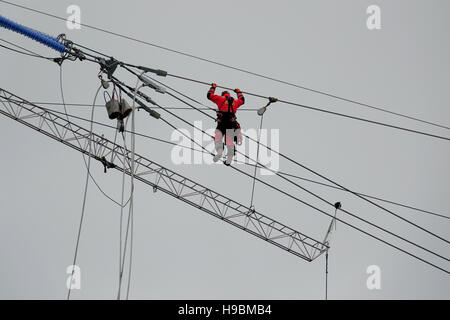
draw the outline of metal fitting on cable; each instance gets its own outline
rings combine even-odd
[[[142,66],[138,66],[137,68],[145,72],[149,72],[154,73],[159,76],[166,77],[168,73],[167,71],[162,70],[158,69],[154,69]]]
[[[260,116],[262,116],[265,112],[266,111],[268,106],[272,103],[274,103],[278,101],[278,99],[273,97],[269,97],[269,102],[265,105],[267,106],[261,107],[263,108],[258,109],[257,114]]]
[[[102,87],[105,89],[108,89],[110,85],[109,86],[109,82],[102,79],[100,79]]]
[[[98,76],[99,79],[103,88],[106,89],[108,89],[110,85],[109,82],[109,81],[103,79],[102,74],[101,76],[101,71]]]
[[[139,78],[145,85],[151,88],[160,93],[164,94],[166,91],[166,89],[160,86],[143,75],[140,75]]]
[[[148,102],[154,105],[157,105],[157,103],[148,96],[145,94],[139,91],[136,93]]]
[[[151,116],[157,119],[161,117],[159,113],[151,109],[147,106],[141,101],[137,99],[135,95],[130,92],[135,92],[135,89],[127,85],[113,77],[113,81],[118,87],[122,89],[123,92],[128,95],[131,99],[135,100],[137,104],[139,104],[138,110],[143,109],[148,112]],[[138,95],[145,100],[150,103],[154,105],[158,104],[154,101],[148,96],[140,91],[136,91],[136,95]],[[129,90],[125,90],[120,86],[124,86]]]
[[[104,168],[104,173],[107,173],[107,169],[116,168],[116,165],[111,162],[107,161],[105,157],[104,156],[101,158],[96,159],[98,160],[103,164]]]
[[[159,113],[153,110],[148,107],[141,101],[136,99],[136,102],[141,106],[137,110],[142,109],[149,113],[150,115],[151,116],[157,119],[161,119],[159,118],[161,117]]]
[[[101,66],[101,70],[105,72],[108,76],[108,79],[111,79],[112,76],[115,71],[120,64],[121,63],[113,58],[106,60],[102,58],[99,60]]]
[[[141,101],[134,96],[134,95],[127,91],[123,90],[130,98],[135,100],[135,102],[139,105],[138,110],[142,109],[148,112],[150,115],[151,116],[157,119],[161,118],[160,117],[160,114],[157,112],[151,109],[147,106]],[[145,96],[144,99],[153,104],[156,105],[156,102],[155,102],[149,97],[138,91],[137,90],[137,94],[141,96]],[[132,89],[133,92],[135,90],[131,88],[130,88],[127,86],[128,89]]]

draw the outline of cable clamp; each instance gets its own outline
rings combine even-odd
[[[265,105],[267,106],[261,107],[263,108],[258,109],[257,113],[260,117],[261,116],[266,112],[267,108],[269,105],[278,101],[278,99],[273,97],[269,97],[269,102]]]
[[[104,167],[104,173],[107,173],[107,169],[117,168],[116,167],[116,165],[106,160],[107,159],[103,156],[102,158],[98,159],[103,165]]]
[[[143,66],[137,66],[137,68],[145,72],[149,72],[154,73],[159,76],[166,77],[168,73],[167,71],[158,69],[154,69]]]
[[[105,72],[108,76],[108,79],[110,79],[120,63],[120,62],[116,60],[113,58],[106,60],[104,58],[100,58],[99,60],[101,71]]]
[[[146,77],[147,76],[140,75],[139,78],[145,85],[153,89],[157,92],[164,94],[166,92],[165,88],[162,87],[157,84]]]

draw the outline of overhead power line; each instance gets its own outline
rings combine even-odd
[[[347,191],[355,194],[354,192],[347,189],[341,186],[343,188]],[[336,184],[335,182],[332,181],[326,178],[325,179],[332,182]],[[2,1],[0,0],[0,2],[4,2],[9,3],[6,1]],[[427,231],[425,229],[421,228],[422,230]],[[302,105],[296,104],[297,105],[301,106]],[[445,138],[445,139],[450,140],[450,139]],[[288,181],[292,181],[287,179],[286,179]],[[342,210],[345,212],[348,212],[344,210]],[[340,185],[337,184],[339,187]],[[286,103],[286,101],[283,102]],[[302,188],[302,189],[306,190],[303,188]],[[428,250],[427,250],[427,251],[431,252]],[[322,177],[324,178],[323,175]],[[292,104],[292,103],[291,102],[291,104]],[[441,136],[441,138],[442,138],[442,137]],[[302,167],[303,167],[303,166],[302,165]],[[308,168],[308,170],[309,170],[309,169]],[[239,171],[239,170],[238,169],[238,171]],[[311,171],[311,170],[310,169],[310,171]],[[243,173],[244,173],[244,172],[243,171]],[[299,187],[300,187],[300,186],[299,185]],[[379,206],[378,205],[378,207],[379,207]],[[444,238],[444,240],[445,240],[445,239]],[[405,241],[406,241],[406,240],[405,239]],[[448,260],[448,259],[447,258],[447,260]],[[447,272],[448,274],[448,271]]]
[[[347,102],[364,107],[412,120],[445,129],[450,129],[449,126],[440,124],[397,112],[392,111],[385,108],[378,107],[352,99],[347,98],[334,94],[326,92],[322,90],[318,90],[273,77],[254,72],[241,68],[233,66],[210,59],[205,58],[178,50],[173,49],[153,43],[115,32],[109,30],[84,23],[80,23],[81,26],[95,30],[135,42],[157,48],[166,51],[184,56],[201,61],[244,73],[261,78],[286,85],[311,92]],[[0,2],[13,6],[37,13],[67,22],[67,18],[59,16],[46,12],[10,2],[4,0],[0,0]],[[101,55],[108,56],[92,49],[88,49]]]
[[[254,177],[250,174],[237,168],[234,166],[229,166],[234,170],[267,186],[299,202],[334,219],[352,228],[377,240],[411,256],[411,255],[417,259],[428,264],[431,264],[435,267],[449,274],[450,272],[435,265],[397,246],[390,243],[385,240],[370,233],[352,224],[334,216],[297,197],[258,178]],[[366,223],[400,239],[404,241],[430,253],[447,261],[449,261],[449,259],[426,248],[400,236],[396,233],[394,233],[371,222],[357,216],[345,210],[340,209],[344,212]],[[164,122],[174,129],[178,130],[175,126],[166,120]],[[171,115],[183,121],[183,120],[169,111],[166,111]],[[194,143],[198,145],[199,144],[190,137],[186,137]],[[204,147],[200,145],[201,148],[208,152]],[[160,106],[163,111],[164,107]],[[293,183],[293,184],[298,186],[297,184]],[[307,189],[300,187],[305,190]],[[205,133],[202,129],[201,131]],[[268,168],[263,165],[263,167]],[[326,200],[323,201],[327,202]]]
[[[422,246],[396,234],[365,219],[344,209],[340,209],[345,213],[378,229],[396,237],[419,248],[445,260],[449,261],[449,259],[437,253]],[[362,230],[334,217],[328,213],[306,202],[301,199],[259,179],[255,178],[259,182],[305,205],[341,222],[359,230]],[[334,205],[328,201],[316,194],[272,170],[271,171],[284,180],[294,185],[326,203],[334,207]],[[192,127],[195,128],[193,124],[178,116],[172,112],[167,110],[162,106],[156,103],[153,103],[174,117]],[[253,178],[253,176],[233,166],[229,166],[233,169],[249,177]],[[124,86],[128,88],[128,90],[133,91],[134,89],[122,83],[116,83],[116,85]],[[417,227],[439,238],[439,236],[417,225]],[[198,128],[196,129],[211,137],[212,137],[203,130]],[[248,159],[254,161],[244,154],[238,151],[237,153],[241,154]],[[173,128],[177,129],[176,127],[166,121],[165,122]],[[146,95],[138,91],[138,95],[142,97]],[[269,170],[270,169],[258,162],[260,165]],[[402,217],[399,218],[410,223],[409,221]],[[121,82],[116,79],[113,77],[114,82]],[[191,139],[193,138],[187,137],[196,144],[199,144]],[[202,145],[198,145],[203,149],[207,151]],[[121,87],[122,90],[126,92],[125,88]],[[381,206],[377,205],[378,207],[382,208]]]
[[[344,117],[355,120],[362,121],[373,124],[388,127],[395,129],[402,130],[407,132],[414,133],[431,137],[445,140],[450,141],[450,138],[421,131],[413,129],[398,126],[381,122],[363,118],[345,114],[332,111],[316,107],[314,107],[302,104],[281,99],[277,100],[282,103],[299,107],[315,111],[323,112],[337,116]],[[201,81],[194,79],[189,78],[168,73],[167,75],[181,79],[206,85],[210,84],[207,82]],[[243,93],[253,96],[265,99],[270,98],[262,95],[249,92],[243,91]],[[6,48],[21,54],[26,54],[26,53],[15,50],[11,48]],[[84,57],[83,59],[93,62],[97,62],[97,61]],[[6,1],[0,0],[0,2],[4,2],[10,4],[12,4]],[[31,54],[27,54],[28,55],[38,57],[37,55]],[[54,59],[38,56],[46,59]],[[99,52],[94,50],[88,49],[94,52]],[[226,87],[220,86],[227,89],[232,89]],[[43,12],[37,11],[41,14]]]
[[[58,102],[50,102],[32,101],[32,103],[40,105],[46,105],[63,106],[63,104]],[[93,105],[92,104],[80,103],[67,103],[64,105],[68,106],[77,107],[93,107]],[[173,110],[181,110],[192,111],[196,111],[189,107],[169,107],[166,109]],[[257,108],[249,108],[240,110],[241,111],[256,111],[259,109]],[[95,104],[94,107],[98,107],[105,108],[105,104]],[[200,108],[198,109],[205,110],[210,110],[211,112],[210,108]],[[151,109],[157,109],[159,108],[153,107],[148,107]],[[4,102],[6,101],[2,101],[0,102]]]
[[[363,230],[361,231],[367,234],[376,239],[379,239],[380,241],[389,245],[392,247],[396,248],[401,251],[409,255],[414,257],[419,260],[423,262],[433,266],[447,273],[449,273],[448,270],[446,270],[432,263],[409,252],[404,249],[400,248],[399,247],[388,242],[376,236],[369,234]],[[3,98],[10,99],[13,97],[6,97],[6,96]],[[346,223],[343,221],[339,219],[342,222],[348,225],[348,223]],[[59,141],[61,140],[59,138],[55,138]],[[361,230],[358,227],[354,227],[358,230],[358,229]],[[23,117],[23,119],[27,119],[29,118]],[[7,115],[8,115],[6,112],[4,113]],[[8,109],[5,110],[8,111]],[[104,141],[104,140],[105,139],[101,140]],[[50,133],[45,133],[48,134]]]
[[[437,213],[430,210],[422,209],[411,205],[403,204],[397,201],[394,201],[371,195],[365,193],[357,192],[359,194],[363,196],[394,205],[419,212],[427,214],[446,219],[450,219],[450,217],[443,214]],[[203,153],[209,155],[211,152],[207,152],[187,146],[171,141],[136,132],[135,134],[138,136],[181,148]],[[289,173],[288,172],[278,171],[279,174],[291,177],[315,184],[342,191],[347,192],[345,189],[329,184],[324,183]],[[116,130],[116,126],[109,125],[98,121],[93,121],[94,124]],[[89,122],[89,119],[73,115],[74,114],[67,114],[71,118]],[[30,102],[39,105],[51,105],[54,103],[48,102]],[[46,110],[63,115],[64,113],[54,109],[43,108]],[[187,109],[196,111],[190,108],[175,108],[165,107],[169,110],[180,109]],[[245,162],[237,162],[246,165],[253,166],[255,165]],[[66,103],[66,106],[75,105],[75,106],[84,104],[74,104]],[[263,168],[262,166],[258,165],[257,168]],[[130,131],[126,130],[124,132],[130,133]],[[0,100],[0,102],[5,102],[7,101]],[[102,105],[96,105],[98,106],[105,107]],[[57,102],[55,105],[59,105]]]
[[[0,39],[0,41],[4,42],[17,48],[19,49],[16,49],[3,45],[0,44],[0,47],[23,55],[50,60],[51,60],[52,62],[53,58],[43,56],[30,50],[18,45],[3,39]]]
[[[169,195],[209,214],[242,230],[261,239],[266,243],[272,244],[288,252],[306,260],[311,261],[321,255],[329,246],[299,232],[256,211],[249,212],[249,208],[211,189],[207,188],[192,180],[154,162],[136,153],[136,160],[135,173],[131,173],[125,164],[121,165],[110,163],[113,168],[120,171],[127,170],[126,175],[134,174],[137,179]],[[6,107],[0,108],[0,113],[82,153],[87,154],[87,146],[88,140],[95,144],[93,151],[90,155],[93,159],[99,160],[114,153],[116,161],[120,162],[122,157],[130,160],[130,151],[124,147],[114,144],[104,137],[96,134],[89,135],[87,130],[73,123],[69,126],[68,122],[63,117],[44,111],[40,107],[1,89],[0,94],[3,99],[17,99],[22,103],[15,103],[15,109]],[[79,147],[73,139],[74,135],[84,143]],[[19,109],[20,117],[15,114]]]
[[[406,205],[401,203],[390,200],[385,199],[378,197],[369,195],[364,193],[356,192],[358,194],[362,196],[394,205],[402,207],[413,210],[431,215],[433,215],[441,218],[450,219],[450,217],[445,215],[433,212],[429,210],[426,210],[415,207],[410,205]],[[316,184],[339,190],[341,191],[348,192],[348,191],[342,188],[328,184],[327,184],[309,179],[295,175],[283,172],[280,172],[280,174],[298,179]]]
[[[294,161],[297,165],[326,180],[334,184],[344,190],[375,206],[405,222],[435,237],[447,243],[450,243],[448,240],[425,228],[409,220],[386,208],[372,201],[332,180],[305,166],[301,164],[297,161]],[[278,176],[290,183],[309,193],[319,199],[333,206],[333,204],[308,190],[289,179],[283,176],[276,172],[273,172]],[[196,107],[180,98],[172,94],[169,94],[173,97],[187,105],[195,109]],[[269,147],[263,144],[261,145],[287,159],[293,161],[289,157],[285,156],[281,153],[274,151]],[[193,126],[192,124],[168,111],[172,115],[191,126]],[[351,213],[346,210],[342,209],[342,211],[346,213],[359,219],[361,218]],[[247,138],[253,140],[251,141],[257,142],[252,138],[247,135],[243,134]],[[367,221],[364,222],[374,225]],[[447,258],[440,256],[447,260]],[[244,153],[243,155],[248,158]],[[237,152],[241,154],[243,153]]]
[[[408,132],[422,135],[440,139],[450,141],[449,137],[442,136],[429,133],[417,130],[399,126],[386,123],[378,121],[368,119],[345,114],[307,105],[281,99],[278,99],[278,102],[311,110],[325,113],[354,120],[361,121],[372,124],[391,128]],[[211,83],[182,76],[175,75],[168,73],[168,76],[170,76],[184,80],[197,83],[204,85],[211,85]],[[253,96],[267,100],[270,98],[263,95],[250,92],[242,91],[242,93],[248,95]],[[219,87],[229,90],[233,90],[233,88],[224,86],[216,85]]]

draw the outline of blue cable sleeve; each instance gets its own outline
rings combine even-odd
[[[51,48],[63,54],[66,50],[66,47],[62,44],[55,38],[38,31],[19,24],[4,17],[0,15],[0,27],[8,29],[23,35],[34,40]]]

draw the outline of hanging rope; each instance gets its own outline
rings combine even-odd
[[[252,189],[250,205],[250,208],[253,212],[254,210],[253,202],[254,198],[254,194],[256,179],[257,166],[259,159],[260,140],[262,132],[261,133],[262,128],[264,115],[262,113],[261,117],[259,129],[259,132],[257,144],[257,151],[255,164],[254,169],[254,174],[253,178]]]
[[[253,212],[254,210],[253,202],[254,198],[254,194],[256,179],[256,174],[259,160],[259,156],[260,142],[262,131],[261,133],[263,122],[264,114],[270,104],[276,102],[277,98],[270,97],[268,103],[263,107],[259,109],[258,108],[257,114],[261,117],[259,129],[259,133],[257,143],[257,152],[254,170],[253,182],[252,189],[250,205],[250,208]]]
[[[118,291],[117,300],[120,300],[121,296],[122,283],[123,279],[123,272],[125,268],[125,262],[128,244],[131,220],[131,214],[130,216],[131,211],[133,194],[133,189],[132,187],[129,202],[129,209],[126,228],[125,237],[123,248],[121,251],[121,263],[119,273],[119,286]],[[123,210],[124,208],[121,209],[120,224],[120,233],[121,245],[123,241],[122,239],[123,225],[123,214],[124,216]],[[124,134],[122,132],[123,141],[125,150],[128,150]],[[129,163],[130,171],[132,167],[131,163]],[[124,165],[123,172],[125,172],[125,160]],[[126,158],[124,154],[124,161]],[[131,257],[131,252],[130,255]]]
[[[85,185],[84,192],[82,207],[80,221],[78,230],[76,243],[71,275],[69,289],[68,288],[67,300],[71,299],[70,298],[72,286],[73,277],[78,254],[79,245],[84,218],[86,203],[88,187],[90,174],[91,154],[92,148],[91,141],[91,137],[89,140],[89,148],[87,170]],[[93,129],[94,107],[92,107],[91,118],[91,122],[89,136],[92,136]],[[97,90],[94,99],[93,105],[95,105],[96,100],[99,92],[101,88],[101,85]],[[63,91],[61,91],[63,101],[64,103],[64,98]],[[60,74],[62,78],[62,69],[60,69]]]
[[[326,252],[325,258],[326,256],[326,283],[325,290],[326,288],[325,293],[325,300],[328,300],[328,249]]]
[[[120,230],[119,235],[120,233],[119,240],[120,244],[119,245],[119,282],[117,299],[121,298],[120,297],[120,290],[121,286],[123,269],[122,264],[122,244],[123,240],[122,240],[123,218],[123,212],[125,205],[124,206],[125,176],[125,171],[126,155],[124,152],[123,161],[122,186],[121,195],[121,204],[120,217],[120,221],[119,226]],[[122,135],[124,141],[125,141],[125,137],[123,132]],[[116,133],[118,131],[117,127],[116,129]],[[130,201],[131,197],[131,195],[129,199]],[[125,147],[125,143],[124,144],[124,149]]]
[[[126,296],[126,300],[130,299],[129,298],[132,270],[133,245],[134,223],[134,186],[135,164],[135,116],[136,96],[136,92],[140,89],[138,88],[139,80],[136,84],[133,101],[132,107],[131,132],[131,199],[129,209],[129,217],[131,217],[131,224],[130,243],[130,247],[129,268],[127,289]]]
[[[336,230],[336,220],[337,212],[342,206],[341,202],[336,202],[334,206],[335,206],[335,213],[325,237],[324,243],[329,244],[329,239],[331,234],[333,230],[333,226],[334,226],[334,230]],[[325,296],[325,300],[328,300],[328,254],[329,248],[328,250],[327,248],[325,257],[326,259],[326,277]]]
[[[347,210],[341,210],[345,213],[376,228],[394,236],[417,247],[422,249],[439,257],[448,260],[447,258],[399,235],[370,221],[363,219],[357,215]],[[430,262],[411,254],[392,244],[387,242],[380,238],[363,230],[362,229],[343,220],[336,218],[336,220],[377,240],[411,256],[425,263],[430,264]],[[336,185],[354,194],[354,192],[313,170],[283,154],[271,149],[268,145],[263,145],[269,150],[275,152],[284,158]],[[287,196],[332,218],[333,216],[318,208],[268,183],[256,178],[257,180],[270,188],[274,189]],[[277,172],[265,166],[262,166],[268,170],[274,172],[277,176],[301,189],[324,202],[330,205],[334,206],[331,202],[305,188],[281,175]],[[170,114],[179,120],[190,126],[193,126],[193,124],[156,103],[150,98],[142,92],[137,92],[139,96]],[[360,196],[361,198],[390,213],[395,214],[392,212],[374,203],[367,199]],[[252,178],[251,175],[235,167],[231,167],[240,173]],[[447,271],[433,264],[433,266],[447,273]],[[240,152],[238,153],[241,154],[246,158],[250,160],[248,156]],[[203,130],[200,130],[206,135],[214,138]],[[131,91],[134,89],[125,85]],[[253,140],[250,136],[245,136]],[[190,104],[184,101],[184,103],[190,105]]]
[[[140,88],[139,85],[140,81],[139,76],[134,90],[131,120],[131,160],[130,164],[131,190],[129,205],[128,219],[122,258],[120,267],[119,284],[117,299],[120,300],[121,294],[121,290],[123,275],[126,253],[129,232],[130,230],[130,247],[129,262],[128,279],[126,295],[127,301],[129,297],[132,269],[132,260],[133,240],[134,222],[133,218],[134,212],[134,183],[135,161],[135,117],[136,95]],[[122,228],[123,210],[121,210],[121,218],[120,225],[121,239],[122,237]],[[122,135],[125,149],[127,149],[125,137],[122,131]],[[125,166],[125,160],[124,163]],[[122,239],[121,242],[122,245]]]

